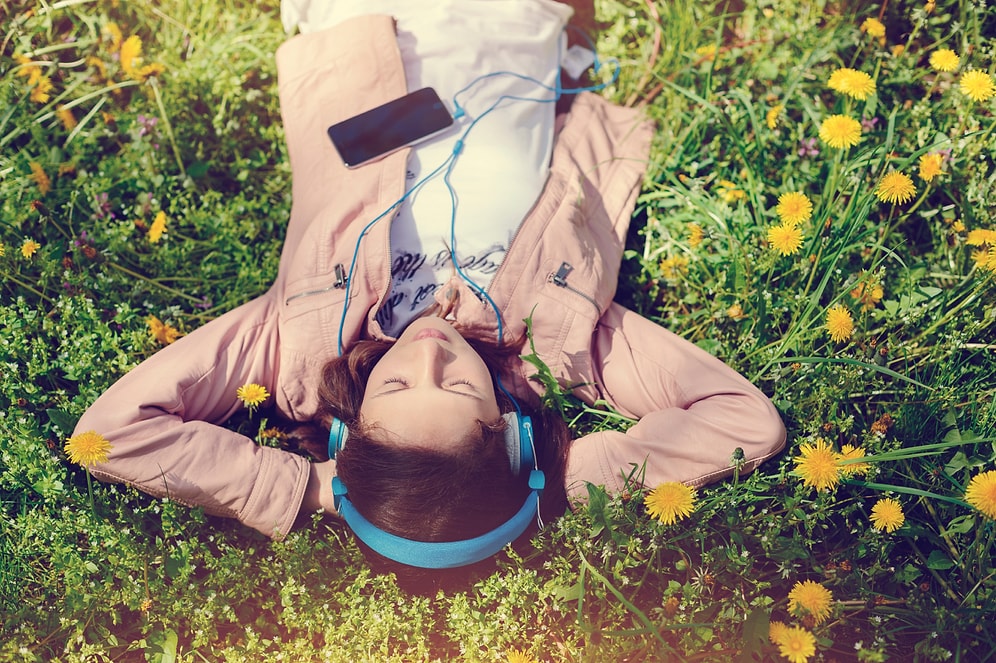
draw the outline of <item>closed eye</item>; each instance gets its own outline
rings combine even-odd
[[[389,388],[380,392],[382,394],[388,394],[404,390],[410,387],[409,382],[403,378],[396,377],[383,380],[383,386],[387,387],[391,385],[396,385],[396,388],[394,387]]]
[[[443,385],[443,388],[457,395],[476,399],[480,399],[477,386],[471,381],[466,379],[457,379]],[[394,377],[383,380],[382,386],[388,388],[379,390],[375,397],[384,396],[403,391],[411,387],[410,383],[407,379],[400,377]],[[464,384],[467,388],[454,388]]]
[[[476,398],[480,398],[480,390],[478,385],[466,379],[458,379],[444,385],[444,388],[452,393],[464,396],[470,396]]]
[[[410,383],[406,379],[399,377],[394,377],[383,380],[383,384],[397,384],[406,387],[410,387]],[[465,379],[458,379],[450,382],[445,385],[447,387],[451,387],[459,385],[466,385],[472,388],[477,388],[472,381]]]

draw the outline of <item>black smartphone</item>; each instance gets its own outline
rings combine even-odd
[[[353,168],[439,133],[453,124],[454,119],[433,88],[423,88],[352,117],[329,127],[327,131],[332,143],[347,167]]]

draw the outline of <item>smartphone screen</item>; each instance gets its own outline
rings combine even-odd
[[[329,137],[347,167],[355,167],[440,132],[453,124],[453,118],[433,88],[423,88],[333,125],[327,129]]]

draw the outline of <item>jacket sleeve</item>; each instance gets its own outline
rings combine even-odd
[[[256,446],[255,442],[220,425],[241,407],[235,391],[245,383],[258,383],[274,393],[278,366],[276,315],[271,310],[271,298],[265,295],[223,315],[154,354],[115,383],[93,403],[77,424],[76,433],[93,430],[108,440],[112,447],[107,461],[91,467],[92,475],[101,480],[128,483],[147,493],[192,506],[201,506],[207,513],[235,518],[272,538],[287,535],[300,508],[310,470],[306,459],[277,449]]]
[[[731,458],[739,447],[744,453],[743,473],[749,471],[784,448],[785,430],[781,418],[769,399],[745,378],[718,359],[688,341],[614,302],[598,323],[593,336],[592,357],[596,384],[602,398],[623,414],[639,420],[627,432],[605,431],[584,436],[573,443],[569,455],[567,473],[568,495],[584,497],[587,482],[603,485],[611,491],[620,491],[635,465],[637,479],[645,465],[644,485],[653,486],[666,481],[679,481],[697,487],[733,473]]]

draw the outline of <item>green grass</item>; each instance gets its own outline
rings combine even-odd
[[[995,270],[971,239],[996,228],[994,99],[973,102],[958,87],[969,68],[993,73],[996,18],[979,2],[888,3],[884,46],[859,28],[880,5],[748,0],[742,12],[682,3],[599,0],[600,56],[620,60],[622,75],[604,93],[618,102],[643,105],[659,128],[624,262],[619,300],[728,361],[770,394],[790,428],[787,451],[755,472],[699,491],[694,516],[668,527],[646,516],[641,486],[614,497],[592,487],[589,502],[539,534],[528,554],[503,560],[497,573],[465,592],[428,599],[401,594],[391,578],[372,577],[343,526],[324,519],[276,544],[238,525],[121,487],[90,482],[61,450],[77,418],[104,388],[160,347],[146,324],[150,315],[184,333],[264,291],[274,276],[290,200],[289,173],[277,108],[273,52],[283,39],[275,6],[234,1],[4,3],[0,32],[0,229],[0,661],[340,661],[505,660],[515,650],[541,661],[786,661],[768,638],[770,621],[799,625],[815,636],[814,661],[996,661],[996,583],[993,517],[965,503],[968,481],[996,467]],[[822,492],[807,485],[795,468],[803,447],[818,443],[862,448],[871,467]],[[804,192],[814,206],[796,253],[781,255],[768,242],[780,194]],[[163,73],[136,81],[114,56],[111,22],[142,39],[142,65],[162,63]],[[831,616],[820,624],[789,611],[788,593],[807,579],[832,591]],[[835,150],[818,139],[820,123],[834,113],[867,120],[859,144]],[[877,91],[864,100],[850,99],[826,87],[831,71],[847,66],[871,74]],[[905,204],[883,204],[873,192],[883,174],[895,170],[909,175],[917,193]],[[900,501],[906,522],[891,534],[872,529],[871,508],[884,495]],[[564,410],[577,430],[626,425],[607,412],[566,401]],[[849,339],[833,341],[824,325],[834,305],[847,307],[855,326]],[[934,72],[927,60],[940,47],[962,56],[957,72]],[[917,175],[920,156],[943,152],[943,173],[927,183]],[[47,99],[32,98],[34,69],[53,83]],[[156,243],[147,234],[159,211],[166,215],[166,234]],[[255,432],[267,415],[230,423]],[[30,258],[20,252],[27,239],[39,245]]]

